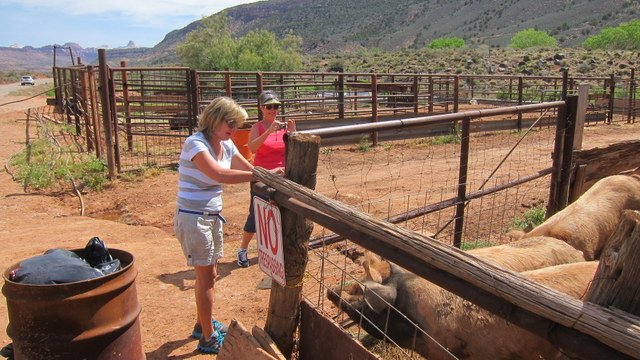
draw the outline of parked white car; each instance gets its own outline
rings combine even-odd
[[[35,85],[35,80],[31,77],[33,76],[22,76],[21,79],[21,86],[28,85]]]

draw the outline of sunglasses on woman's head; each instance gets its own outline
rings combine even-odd
[[[279,104],[267,104],[269,105],[264,105],[266,109],[271,110],[277,109],[279,108]]]

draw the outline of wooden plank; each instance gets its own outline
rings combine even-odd
[[[299,358],[307,360],[344,359],[373,360],[381,359],[370,352],[359,342],[353,339],[350,335],[345,332],[333,321],[323,316],[306,301],[301,301],[300,306],[301,321],[300,324],[300,337]]]
[[[576,166],[587,165],[584,181],[585,183],[583,187],[585,191],[594,183],[598,180],[605,177],[621,173],[628,170],[640,167],[640,157],[636,154],[640,154],[640,140],[632,140],[617,143],[601,148],[595,148],[586,150],[574,151],[573,155],[573,164]]]
[[[254,337],[260,344],[262,348],[275,358],[279,360],[286,360],[285,356],[282,354],[266,331],[259,327],[254,325],[251,332]]]
[[[264,360],[278,360],[262,349],[260,344],[258,342],[252,335],[241,323],[234,319],[230,325],[223,344],[217,357],[218,360],[232,360],[241,359]]]
[[[626,210],[623,215],[616,229],[611,236],[603,253],[593,281],[586,294],[585,300],[602,306],[613,307],[635,315],[640,315],[640,298],[636,295],[640,293],[640,264],[637,260],[640,256],[640,211]],[[639,348],[637,354],[640,354]]]
[[[578,86],[578,105],[577,110],[575,131],[573,149],[578,150],[582,148],[583,136],[586,112],[588,104],[588,98],[589,84],[582,84]]]
[[[254,171],[255,177],[275,190],[274,199],[280,204],[292,208],[337,233],[346,236],[364,247],[377,253],[424,278],[548,340],[569,355],[587,359],[608,358],[625,358],[637,356],[640,345],[640,317],[577,300],[528,280],[520,275],[489,264],[467,253],[414,232],[383,221],[358,211],[344,204],[274,175],[263,169],[257,167]],[[342,223],[335,219],[343,219]]]

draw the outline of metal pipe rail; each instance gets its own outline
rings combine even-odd
[[[565,101],[550,102],[497,108],[493,109],[484,109],[461,112],[411,118],[405,119],[363,124],[339,126],[335,127],[317,129],[301,131],[303,133],[318,136],[322,138],[329,138],[339,136],[363,133],[368,133],[372,131],[389,130],[430,124],[445,123],[457,120],[462,120],[466,118],[470,118],[492,116],[509,114],[554,108],[560,108],[565,106]]]

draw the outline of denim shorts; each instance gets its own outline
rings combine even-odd
[[[174,228],[175,234],[181,245],[183,253],[187,261],[187,266],[205,266],[214,265],[219,259],[223,257],[223,222],[221,217],[213,215],[199,215],[184,213],[176,211],[174,218]]]

